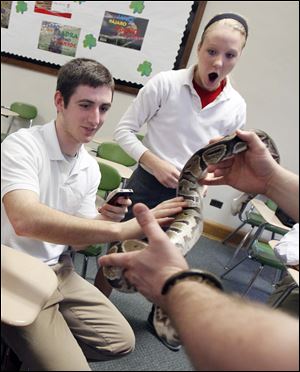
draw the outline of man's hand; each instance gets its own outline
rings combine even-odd
[[[160,227],[149,209],[144,204],[138,203],[133,208],[134,213],[140,226],[147,237],[149,242],[149,246],[143,250],[127,253],[110,254],[102,257],[98,260],[101,266],[114,266],[123,267],[126,271],[124,275],[137,289],[141,293],[152,302],[162,306],[163,300],[161,294],[161,289],[167,278],[179,271],[187,269],[188,265],[183,257]]]
[[[229,159],[223,161],[215,165],[209,165],[207,169],[210,172],[214,174],[214,176],[207,177],[199,182],[206,185],[229,185],[243,192],[258,194],[265,194],[270,180],[278,167],[278,165],[269,152],[265,145],[254,132],[237,130],[238,136],[248,144],[248,150],[238,154]]]
[[[125,215],[128,211],[128,208],[132,203],[130,199],[126,197],[119,197],[117,200],[117,205],[111,205],[107,203],[103,204],[98,210],[98,212],[102,214],[97,218],[100,219],[108,221],[119,222],[123,220],[125,216]]]
[[[174,216],[180,212],[181,212],[183,208],[188,206],[188,204],[184,199],[183,197],[177,197],[170,199],[160,203],[156,207],[151,209],[151,211],[159,224],[162,226],[169,225],[174,219],[173,215]]]

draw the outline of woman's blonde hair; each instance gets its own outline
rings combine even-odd
[[[248,27],[247,23],[245,19],[239,15],[232,13],[223,13],[225,14],[220,14],[215,16],[209,21],[205,27],[200,40],[198,47],[199,48],[201,47],[204,41],[206,34],[218,25],[223,24],[223,25],[227,25],[233,29],[239,31],[245,39],[245,40],[242,47],[243,49],[245,45],[247,40],[248,34]]]

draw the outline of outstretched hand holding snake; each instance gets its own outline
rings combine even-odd
[[[247,155],[247,143],[243,140],[255,133],[244,134],[240,131],[236,134],[226,137],[199,150],[188,160],[181,173],[178,184],[177,195],[183,197],[188,204],[177,216],[166,232],[166,234],[182,255],[186,255],[199,239],[203,229],[203,210],[202,195],[203,183],[210,184],[221,184],[226,182],[248,192],[265,192],[264,182],[272,176],[272,166],[266,167],[261,167],[257,175],[258,184],[247,186],[247,176],[252,171],[257,173],[256,168],[262,162],[262,158],[271,156],[279,162],[279,157],[277,149],[271,138],[261,130],[255,130],[261,141],[250,150],[256,152],[248,168],[241,166],[242,157]],[[154,330],[166,346],[173,350],[178,350],[180,343],[179,338],[169,319],[159,306],[155,306],[151,315]],[[137,290],[127,277],[123,275],[123,269],[117,265],[104,267],[104,274],[112,286],[120,291],[129,293]],[[147,243],[137,240],[127,240],[111,247],[107,253],[122,253],[141,250],[147,247]],[[215,177],[201,182],[206,176],[208,167],[215,173]],[[235,171],[233,177],[229,170],[232,166]],[[249,194],[249,199],[253,198],[255,193]],[[240,155],[240,160],[233,155]],[[264,151],[267,147],[269,152]]]
[[[107,267],[112,266],[122,268],[124,276],[138,291],[165,311],[165,320],[170,317],[188,354],[197,370],[299,370],[299,325],[297,319],[276,310],[227,295],[207,285],[216,286],[217,281],[212,274],[198,270],[190,270],[183,256],[157,224],[147,207],[142,204],[135,204],[134,211],[137,219],[150,243],[143,250],[126,253],[114,253],[100,258],[100,264]],[[269,154],[267,148],[253,132],[238,132],[238,137],[247,143],[248,150],[235,155],[230,161],[225,160],[207,168],[214,170],[214,177],[202,179],[202,184],[228,184],[243,191],[263,192],[295,219],[299,222],[299,177],[291,172],[281,167]],[[249,179],[239,178],[241,166],[243,173]],[[260,178],[260,186],[254,181]],[[255,342],[260,334],[260,343]],[[256,158],[260,156],[260,162],[256,163]]]

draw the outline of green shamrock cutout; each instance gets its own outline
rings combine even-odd
[[[84,41],[83,40],[83,45],[86,49],[88,47],[90,49],[96,46],[96,38],[91,34],[87,34],[89,35],[86,35]]]
[[[141,14],[145,7],[144,5],[144,1],[132,1],[130,4],[130,9],[133,9],[133,13],[138,13]]]
[[[141,72],[141,76],[149,76],[152,72],[152,63],[148,61],[144,61],[143,63],[138,66],[137,71]]]
[[[23,1],[18,1],[16,7],[16,12],[18,13],[22,13],[22,14],[26,11],[28,10],[27,3]]]

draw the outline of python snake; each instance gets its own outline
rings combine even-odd
[[[187,162],[181,172],[178,183],[177,196],[183,197],[188,202],[188,206],[175,216],[174,222],[170,225],[166,232],[170,239],[183,255],[187,254],[199,239],[203,230],[203,187],[197,182],[206,176],[206,169],[208,165],[215,164],[243,151],[247,150],[247,144],[235,134],[224,137],[220,141],[210,144],[196,152]],[[153,324],[155,331],[165,344],[175,348],[180,345],[180,340],[168,317],[159,306],[154,305]],[[128,282],[123,276],[123,268],[108,266],[103,268],[104,275],[112,286],[122,292],[132,293],[136,291],[135,287]],[[132,239],[117,243],[110,248],[107,253],[116,253],[127,252],[144,249],[148,245],[141,241]],[[254,131],[265,144],[268,149],[275,160],[279,163],[279,153],[273,140],[265,132],[255,129]],[[256,196],[252,194],[244,194],[243,201],[252,199]]]

